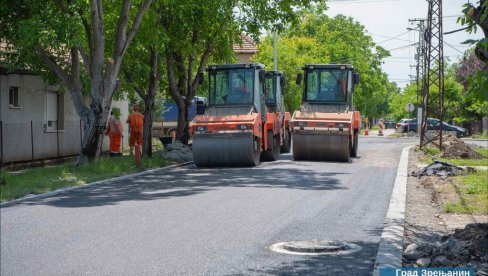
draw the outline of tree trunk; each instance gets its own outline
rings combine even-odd
[[[188,133],[188,105],[185,103],[187,102],[183,100],[181,101],[176,101],[176,102],[178,109],[178,117],[176,135],[177,139],[181,141],[184,144],[188,144],[189,137],[187,133]]]
[[[143,129],[143,146],[142,153],[143,157],[147,157],[152,158],[152,125],[153,117],[154,101],[152,100],[148,100],[145,104],[144,118]],[[148,102],[153,102],[151,103]]]
[[[94,112],[90,111],[91,112],[82,118],[84,129],[82,140],[82,146],[80,154],[76,163],[76,165],[80,165],[92,160],[96,159],[98,146],[100,143],[100,141],[103,137],[103,132],[105,128],[102,118],[102,114],[95,114]]]

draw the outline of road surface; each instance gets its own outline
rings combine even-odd
[[[1,209],[1,275],[262,275],[371,275],[402,147],[415,143],[413,139],[360,138],[359,156],[350,163],[320,162],[293,162],[289,153],[276,162],[264,163],[255,168],[232,168],[202,169],[192,166],[176,168],[126,181],[90,187]],[[298,256],[272,252],[267,248],[278,241],[325,239],[353,243],[363,247],[360,251],[347,255]]]

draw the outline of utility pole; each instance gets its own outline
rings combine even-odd
[[[274,67],[274,71],[277,71],[277,34],[275,31],[273,35],[274,40],[273,49],[273,55]]]
[[[425,23],[426,19],[418,18],[409,19],[410,24],[414,24],[414,22],[418,22],[417,25],[417,29],[413,29],[419,32],[419,39],[418,44],[416,48],[416,58],[415,56],[416,64],[416,90],[417,94],[416,101],[416,105],[419,106],[421,102],[422,95],[423,95],[422,91],[423,91],[421,82],[425,75],[424,68],[425,56],[426,52],[425,37]]]
[[[425,32],[425,37],[426,53],[423,66],[425,75],[423,79],[423,112],[420,139],[420,146],[421,148],[430,142],[438,143],[439,148],[442,149],[442,130],[444,111],[444,68],[443,49],[442,4],[442,0],[427,0],[428,4],[428,9],[427,26]],[[432,135],[428,135],[429,126],[428,118],[439,118],[440,125],[434,127],[435,129],[431,131]]]

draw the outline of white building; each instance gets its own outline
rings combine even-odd
[[[0,157],[3,164],[7,163],[52,158],[80,154],[83,127],[81,121],[76,112],[69,93],[58,86],[49,85],[39,76],[27,71],[8,72],[6,68],[0,64]],[[128,101],[120,101],[113,104],[121,109],[121,119],[124,124],[128,114]],[[123,144],[128,145],[128,137],[126,133]],[[108,137],[103,144],[108,145]],[[127,132],[126,125],[123,132]]]

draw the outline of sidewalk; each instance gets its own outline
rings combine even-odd
[[[384,135],[382,136],[378,136],[379,130],[368,130],[368,135],[359,135],[359,137],[386,137],[394,133],[395,133],[395,129],[385,129],[383,132]]]

